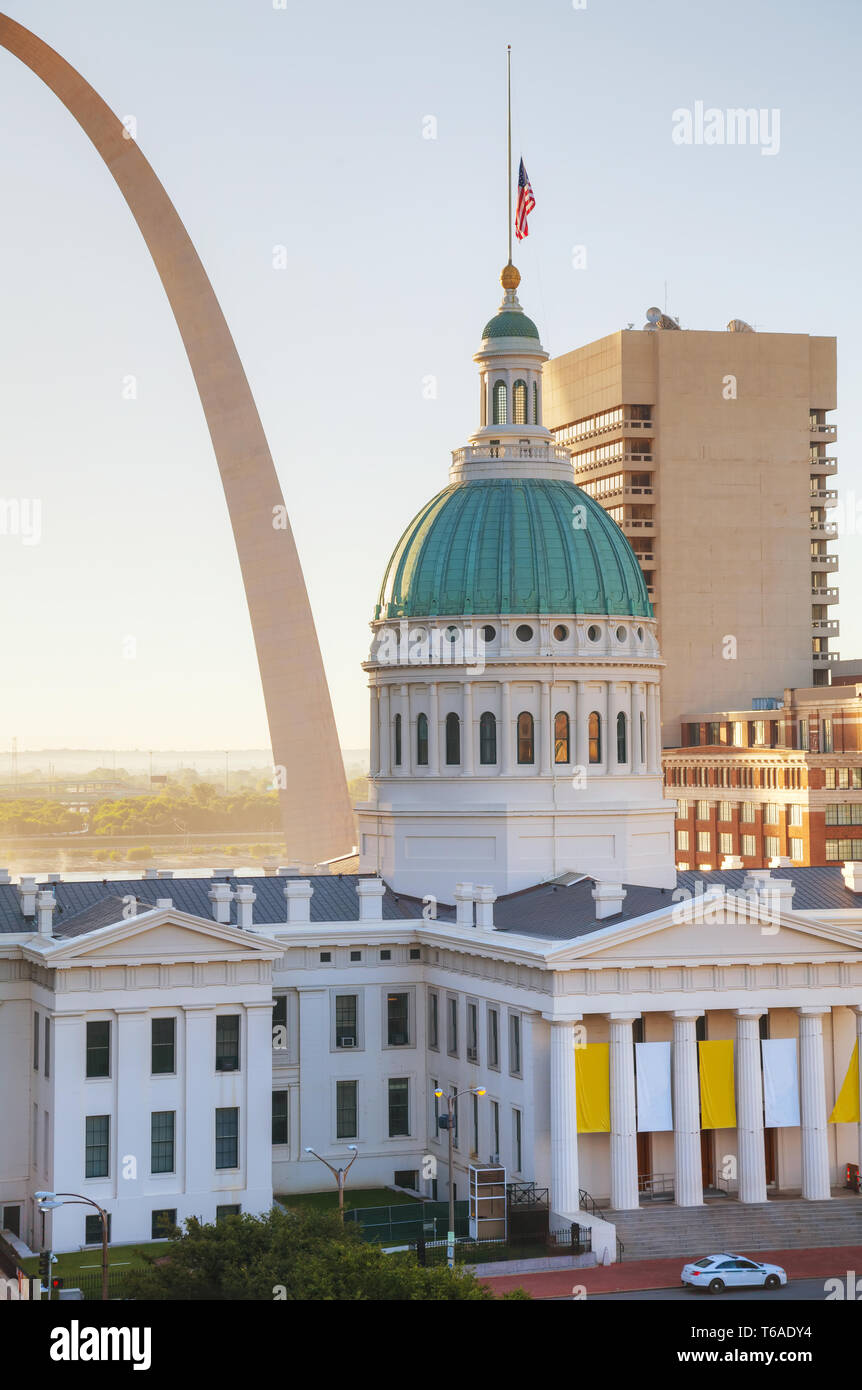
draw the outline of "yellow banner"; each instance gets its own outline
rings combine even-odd
[[[577,1125],[578,1133],[610,1132],[609,1044],[589,1044],[575,1050]]]
[[[734,1076],[734,1045],[732,1040],[699,1041],[699,1061],[702,1129],[734,1128],[736,1124]]]
[[[859,1080],[859,1050],[857,1041],[854,1046],[847,1073],[834,1107],[829,1119],[829,1123],[858,1123],[860,1119]]]

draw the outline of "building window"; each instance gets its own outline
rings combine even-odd
[[[534,760],[534,723],[532,715],[527,712],[523,712],[518,715],[517,724],[517,760],[519,764],[532,764]]]
[[[809,745],[808,730],[808,719],[800,719],[797,724],[797,747],[801,750],[808,750]]]
[[[555,749],[554,758],[556,764],[567,764],[570,760],[570,723],[568,714],[564,712],[558,712],[555,717],[554,726],[554,745]]]
[[[690,847],[689,842],[689,834],[688,830],[678,830],[676,833],[676,844],[677,850],[684,851],[688,851]]]
[[[85,1122],[85,1178],[109,1177],[109,1149],[110,1115],[98,1115],[96,1116],[87,1116]]]
[[[402,762],[402,717],[400,713],[396,713],[394,720],[394,760],[395,766],[401,766]]]
[[[764,822],[770,824],[778,824],[780,820],[779,806],[774,803],[766,803],[764,809]]]
[[[417,718],[417,726],[416,730],[417,738],[417,764],[420,766],[428,766],[428,721],[427,717],[424,713],[420,713]]]
[[[830,803],[825,806],[825,825],[839,825],[862,824],[862,803]]]
[[[388,1129],[389,1137],[400,1137],[409,1135],[409,1078],[390,1078],[388,1082]]]
[[[754,836],[750,835],[742,835],[742,855],[746,857],[754,857],[756,854],[756,840]]]
[[[110,1021],[89,1021],[86,1025],[86,1078],[101,1078],[110,1076]]]
[[[709,852],[711,848],[711,833],[708,831],[699,831],[697,834],[697,850],[700,852]]]
[[[387,1046],[409,1046],[409,996],[407,992],[387,993]]]
[[[640,712],[639,717],[640,745],[640,762],[643,764],[646,760],[646,720],[644,712]]]
[[[518,1077],[521,1073],[521,1018],[515,1014],[509,1014],[509,1073]]]
[[[677,816],[680,818],[687,818],[690,811],[690,803],[686,800],[677,800]]]
[[[499,1069],[499,1014],[497,1009],[489,1008],[487,1020],[488,1030],[488,1066],[493,1069]]]
[[[513,1108],[512,1112],[513,1126],[513,1155],[514,1171],[520,1174],[522,1166],[522,1118],[520,1110]]]
[[[477,1157],[479,1148],[479,1097],[474,1093],[471,1098],[472,1100],[472,1130],[471,1157]]]
[[[177,1227],[177,1209],[157,1209],[152,1211],[151,1218],[151,1240],[167,1239]]]
[[[826,840],[826,860],[857,861],[862,860],[862,839]]]
[[[239,1167],[239,1110],[235,1106],[226,1108],[217,1108],[215,1112],[216,1130],[216,1149],[215,1166],[217,1170],[234,1169]]]
[[[719,851],[724,855],[733,855],[733,838],[732,834],[722,832],[719,836]]]
[[[710,820],[711,803],[700,799],[696,804],[696,816],[697,820]]]
[[[748,802],[742,802],[740,810],[740,820],[744,823],[754,823],[756,819],[756,807],[754,803]]]
[[[336,1139],[351,1139],[357,1137],[357,1092],[358,1084],[356,1080],[349,1080],[336,1082]]]
[[[507,390],[506,383],[502,380],[496,382],[493,388],[493,402],[492,411],[493,415],[492,424],[497,425],[507,425]]]
[[[51,1022],[50,1017],[46,1015],[44,1019],[44,1074],[45,1078],[50,1078],[50,1053],[51,1031],[50,1026]]]
[[[822,746],[820,751],[823,753],[831,753],[834,751],[833,742],[833,720],[831,718],[822,720]]]
[[[538,424],[538,387],[537,382],[533,381],[533,423]]]
[[[500,1143],[500,1130],[499,1103],[491,1100],[490,1105],[491,1133],[492,1135],[493,1151],[491,1158],[491,1162],[499,1163]]]
[[[764,841],[764,852],[766,857],[771,858],[777,857],[781,855],[781,843],[779,837],[773,836],[765,836]]]
[[[617,752],[617,764],[624,764],[627,760],[627,726],[626,715],[622,712],[618,712],[616,722]]]
[[[220,1224],[230,1217],[239,1217],[242,1212],[241,1204],[229,1204],[227,1205],[217,1205],[216,1210],[216,1225]]]
[[[40,1023],[40,1016],[38,1012],[34,1012],[33,1019],[33,1069],[38,1072],[39,1066]]]
[[[85,1215],[84,1245],[101,1245],[103,1240],[103,1228],[102,1219],[99,1214]],[[111,1243],[111,1213],[107,1213],[107,1242]]]
[[[467,1006],[467,1060],[471,1062],[478,1062],[478,1003],[468,1001]]]
[[[436,1052],[439,1048],[439,998],[436,991],[429,991],[428,998],[428,1047]]]
[[[520,379],[514,382],[512,390],[512,423],[518,425],[528,423],[527,414],[527,386],[525,381]]]
[[[171,1111],[151,1112],[151,1159],[150,1170],[152,1174],[163,1173],[173,1173],[175,1169],[175,1112]]]
[[[795,827],[801,827],[803,824],[803,809],[801,805],[793,804],[788,807],[788,825]]]
[[[151,1073],[155,1075],[162,1074],[174,1074],[176,1069],[175,1060],[176,1024],[175,1018],[153,1018],[151,1022]]]
[[[354,994],[335,996],[335,1022],[336,1048],[355,1048],[358,1043],[358,996]]]
[[[447,1051],[450,1056],[457,1056],[458,1052],[458,1003],[457,998],[448,995],[447,1000]]]
[[[732,725],[732,737],[733,745],[737,747],[743,747],[747,746],[746,735],[746,724],[741,721],[735,721]]]
[[[484,712],[480,719],[480,763],[484,765],[492,765],[497,763],[497,757],[496,718],[492,712]]]
[[[732,819],[732,804],[725,801],[719,802],[719,820],[723,822],[730,822]]]
[[[601,718],[598,712],[594,711],[589,714],[588,721],[588,732],[589,760],[590,764],[599,764],[602,760]]]
[[[239,1015],[217,1015],[216,1020],[216,1058],[215,1063],[216,1071],[222,1072],[235,1071],[239,1069],[239,1049],[240,1019]]]
[[[801,838],[790,837],[789,842],[789,851],[791,860],[795,862],[801,862],[804,858],[804,842]]]
[[[445,720],[445,753],[447,765],[459,765],[461,760],[460,745],[460,721],[458,715],[454,713],[448,713]]]
[[[709,722],[707,725],[707,743],[710,745],[718,745],[720,742],[720,722]]]
[[[271,1112],[272,1132],[272,1145],[286,1145],[288,1141],[288,1090],[277,1090],[272,1092],[272,1108]]]

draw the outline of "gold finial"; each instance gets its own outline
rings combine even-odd
[[[504,290],[517,290],[520,283],[521,277],[517,268],[510,261],[502,270],[500,278],[500,282]]]

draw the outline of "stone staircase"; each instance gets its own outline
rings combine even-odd
[[[684,1208],[669,1204],[644,1205],[637,1211],[602,1210],[599,1215],[615,1224],[617,1237],[624,1245],[624,1261],[677,1256],[696,1259],[710,1253],[728,1252],[755,1255],[762,1251],[850,1245],[862,1245],[862,1196],[840,1195],[829,1201],[810,1201],[799,1199],[775,1199],[763,1204],[742,1204],[732,1197],[712,1201],[699,1208]]]

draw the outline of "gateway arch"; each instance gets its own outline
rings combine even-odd
[[[354,841],[354,827],[330,697],[303,574],[273,461],[246,376],[214,291],[180,217],[142,152],[101,97],[70,64],[28,29],[0,13],[0,45],[28,66],[58,97],[94,145],[129,206],[157,270],[181,334],[206,419],[227,502],[254,635],[275,764],[285,769],[286,786],[279,793],[288,854],[291,860],[308,865],[350,851]]]

